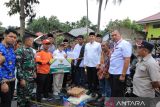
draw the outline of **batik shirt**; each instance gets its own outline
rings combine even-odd
[[[0,81],[3,79],[8,79],[9,80],[15,78],[15,72],[14,74],[15,68],[16,56],[15,55],[13,46],[8,46],[7,48],[4,44],[0,43],[0,52],[5,58],[5,62],[1,65],[0,72]]]
[[[18,49],[17,49],[15,53],[16,53],[16,57],[17,61],[16,65],[17,69],[17,79],[21,80],[19,79],[29,80],[29,81],[33,79],[34,77],[35,71],[36,65],[35,67],[34,54],[32,48],[26,48],[23,46],[21,47]]]

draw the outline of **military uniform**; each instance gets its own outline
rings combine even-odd
[[[17,77],[18,81],[17,88],[17,102],[18,106],[23,107],[29,107],[29,101],[32,95],[32,94],[34,87],[34,83],[35,69],[34,54],[32,49],[30,48],[25,48],[24,46],[16,50],[16,57],[17,61],[16,65],[17,69]],[[20,80],[22,80],[23,78],[26,82],[25,88],[24,86],[23,88],[20,84]]]

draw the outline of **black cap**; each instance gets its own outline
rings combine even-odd
[[[154,47],[155,46],[150,43],[145,41],[141,41],[143,42],[138,46],[141,48],[145,48],[149,50],[151,53],[152,51]]]
[[[91,32],[90,31],[89,36],[94,35],[95,37],[95,32]]]

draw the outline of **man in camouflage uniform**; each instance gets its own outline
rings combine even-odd
[[[17,71],[17,77],[18,81],[17,88],[17,103],[19,107],[30,107],[30,105],[29,100],[31,99],[33,88],[34,90],[34,78],[36,78],[34,57],[33,51],[31,47],[32,47],[33,42],[33,38],[29,35],[25,35],[24,34],[23,39],[24,46],[23,46],[16,50],[16,54],[17,64],[16,63]]]

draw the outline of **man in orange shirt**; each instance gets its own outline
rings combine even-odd
[[[37,101],[40,102],[41,102],[41,98],[42,100],[46,100],[48,97],[48,89],[49,83],[48,85],[49,78],[50,66],[50,62],[52,59],[52,54],[49,52],[48,51],[49,48],[51,43],[50,42],[48,39],[46,39],[42,41],[43,46],[43,50],[42,50],[36,54],[36,57],[35,57],[37,65]],[[44,96],[41,96],[42,95]]]

